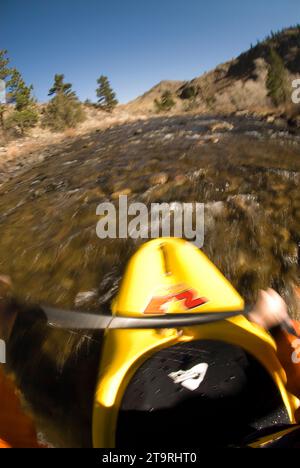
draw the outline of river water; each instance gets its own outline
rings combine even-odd
[[[129,193],[129,201],[158,202],[205,202],[205,241],[203,249],[245,298],[248,304],[252,304],[260,288],[275,287],[286,299],[293,315],[297,315],[292,290],[299,282],[300,204],[300,136],[288,132],[284,125],[278,127],[259,120],[242,117],[223,118],[198,116],[155,117],[114,127],[65,144],[55,153],[15,176],[0,188],[0,273],[12,277],[15,298],[24,303],[44,303],[63,308],[76,308],[92,311],[107,311],[119,285],[126,263],[141,241],[125,240],[99,240],[96,234],[96,208],[99,203],[112,200],[117,204],[118,193]],[[58,446],[88,446],[90,442],[90,413],[101,344],[100,334],[83,334],[50,328],[42,321],[23,318],[19,319],[9,349],[9,364],[39,424],[47,433],[47,438]],[[161,172],[166,183],[160,185],[153,183],[153,175]],[[224,122],[212,131],[212,127],[219,121]]]

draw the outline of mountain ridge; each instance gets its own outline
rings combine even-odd
[[[170,92],[175,103],[173,111],[185,111],[194,110],[201,113],[213,112],[228,113],[240,111],[259,112],[270,112],[275,108],[267,88],[267,81],[270,64],[270,56],[271,50],[275,51],[282,61],[286,72],[286,77],[290,94],[292,94],[292,80],[300,76],[300,25],[293,27],[286,28],[277,33],[273,33],[265,39],[233,59],[219,65],[214,69],[190,80],[185,81],[175,80],[163,80],[146,92],[124,106],[129,111],[155,112],[154,99],[160,99],[165,91]]]

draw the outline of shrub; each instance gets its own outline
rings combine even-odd
[[[181,93],[180,96],[181,99],[186,100],[195,99],[197,96],[197,89],[193,86],[187,86],[183,88]]]
[[[38,122],[38,114],[35,108],[27,108],[20,111],[15,111],[6,119],[5,126],[7,129],[18,128],[23,136],[26,130],[35,126]]]
[[[172,93],[169,91],[165,91],[162,95],[160,99],[160,100],[155,99],[154,103],[156,111],[159,112],[165,112],[169,111],[175,106],[175,102],[172,97]]]
[[[270,51],[269,63],[269,67],[266,85],[267,86],[268,94],[272,101],[275,106],[279,106],[287,102],[288,96],[287,73],[282,59],[273,47]]]
[[[63,131],[69,128],[74,128],[81,122],[85,120],[85,114],[82,108],[81,104],[76,97],[71,97],[64,94],[57,94],[48,104],[43,117],[42,123],[43,127],[49,128],[53,131]]]
[[[49,92],[49,96],[54,96],[48,104],[44,112],[42,123],[43,127],[47,127],[54,131],[64,131],[69,128],[74,128],[85,119],[85,114],[81,104],[72,88],[71,83],[64,83],[64,74],[56,74],[54,78],[54,84]]]

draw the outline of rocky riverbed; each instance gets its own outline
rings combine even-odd
[[[45,303],[64,308],[77,308],[94,311],[107,310],[118,288],[126,263],[141,241],[125,240],[99,240],[96,234],[96,207],[101,201],[112,201],[117,205],[119,195],[128,194],[129,201],[158,202],[205,202],[205,241],[203,249],[241,293],[249,304],[253,302],[260,288],[274,287],[288,300],[292,314],[297,314],[293,293],[294,288],[299,282],[300,204],[300,135],[289,131],[284,122],[273,123],[246,117],[185,116],[160,116],[116,126],[71,140],[41,153],[34,153],[27,164],[20,166],[0,187],[0,273],[11,276],[15,296],[23,302]],[[55,421],[61,429],[58,444],[88,445],[87,429],[90,423],[90,404],[97,367],[101,337],[51,329],[37,323],[22,325],[21,320],[10,348],[11,365],[27,398],[42,421]],[[70,403],[68,391],[73,391],[74,399]],[[86,385],[79,385],[85,379]]]
[[[96,207],[102,201],[113,201],[117,204],[119,195],[127,194],[130,201],[201,202],[206,203],[206,232],[204,249],[249,301],[259,288],[272,284],[286,291],[297,273],[300,212],[299,172],[300,168],[299,137],[262,122],[244,118],[218,119],[193,116],[183,117],[155,118],[119,126],[76,139],[55,149],[31,156],[30,163],[0,188],[0,272],[11,276],[17,296],[31,302],[43,302],[62,307],[80,307],[96,310],[114,295],[125,263],[136,247],[134,241],[114,240],[100,241],[96,235]]]

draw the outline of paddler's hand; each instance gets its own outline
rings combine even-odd
[[[251,321],[267,330],[275,327],[285,323],[290,325],[291,321],[288,313],[288,309],[286,303],[278,293],[272,289],[268,289],[267,291],[260,291],[258,299],[256,304],[253,310],[249,314],[249,318]]]

